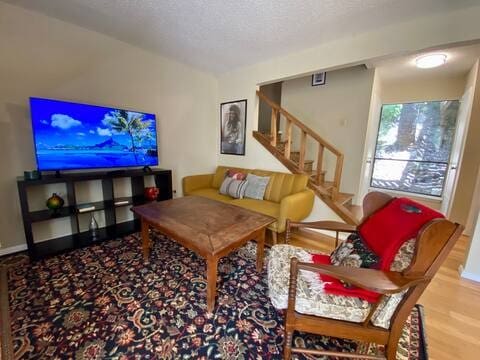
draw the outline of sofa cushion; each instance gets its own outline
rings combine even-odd
[[[280,204],[264,200],[260,200],[245,198],[241,199],[235,199],[230,202],[231,204],[235,205],[257,212],[273,217],[277,219],[279,215],[280,209]],[[274,222],[267,227],[272,230],[276,231],[278,227],[277,221]]]
[[[238,180],[232,177],[227,176],[224,180],[219,190],[220,194],[232,196],[230,197],[237,199],[241,199],[244,197],[247,184],[247,180]]]
[[[247,174],[247,187],[245,191],[245,197],[259,200],[263,200],[265,193],[267,187],[270,180],[269,176],[263,177],[252,174]]]
[[[305,190],[308,182],[308,176],[303,174],[291,174],[279,172],[275,172],[255,169],[251,172],[255,175],[262,176],[269,176],[270,180],[265,193],[264,199],[269,201],[280,202],[284,197],[300,191]]]
[[[231,201],[232,204],[251,210],[267,215],[274,217],[279,217],[280,205],[274,202],[264,200],[260,200],[245,198],[243,199],[236,199]]]
[[[212,180],[212,187],[218,189],[219,189],[223,181],[227,174],[227,171],[232,170],[236,172],[248,173],[252,172],[250,171],[252,170],[233,167],[222,166],[218,166]]]
[[[236,180],[245,180],[247,176],[247,174],[243,172],[234,170],[233,169],[229,169],[226,173],[227,176],[232,178]]]
[[[372,305],[367,302],[356,297],[326,294],[321,285],[311,281],[312,272],[301,270],[298,275],[295,310],[301,313],[341,320],[356,322],[363,322],[369,313]],[[303,249],[289,245],[276,245],[271,248],[268,257],[267,274],[268,278],[269,296],[276,309],[286,309],[288,304],[288,292],[290,272],[290,259],[295,256],[299,261],[308,262],[312,255]],[[388,329],[390,325],[390,320],[397,307],[407,290],[399,293],[383,297],[373,315],[371,321],[374,325]]]
[[[191,191],[189,194],[190,195],[205,197],[211,199],[224,202],[226,203],[230,203],[232,201],[232,197],[231,197],[227,195],[223,195],[218,192],[218,189],[212,188],[202,188],[204,189],[199,189]]]
[[[344,241],[330,254],[330,263],[337,266],[344,266],[368,268],[378,268],[379,258],[368,246],[359,235],[358,233],[353,233],[348,236],[348,238]]]
[[[307,314],[331,318],[341,320],[360,322],[364,321],[370,310],[371,306],[368,302],[355,297],[326,294],[321,287],[312,287],[308,278],[308,272],[300,271],[297,281],[297,287],[295,308],[297,312]],[[292,257],[297,257],[301,262],[311,258],[311,254],[300,248],[288,245],[276,245],[271,248],[268,257],[268,262],[267,271],[269,296],[275,308],[280,309],[286,309],[288,304],[288,297],[290,270],[290,261]]]

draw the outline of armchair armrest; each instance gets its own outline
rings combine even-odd
[[[203,188],[207,188],[211,187],[212,182],[214,174],[201,174],[203,175],[199,175],[187,176],[182,179],[182,185],[183,195],[187,195],[192,191]]]
[[[310,228],[324,230],[342,232],[349,232],[351,233],[357,231],[357,226],[345,223],[334,221],[324,221],[306,222],[302,222],[288,221],[291,228],[295,227],[298,228],[303,228],[301,227]]]
[[[335,242],[335,247],[339,246],[338,245],[339,239],[339,233],[341,232],[354,233],[357,229],[356,225],[349,224],[335,221],[326,221],[304,222],[300,222],[290,221],[290,219],[287,219],[286,226],[286,242],[288,243],[290,236],[292,228],[306,228],[323,230],[332,231],[336,231]]]
[[[286,223],[287,219],[291,219],[297,221],[303,219],[309,215],[313,207],[314,199],[314,194],[311,190],[308,189],[286,196],[280,200],[280,208],[278,222],[278,232],[280,233],[284,231],[286,227]]]
[[[413,286],[426,282],[430,282],[431,278],[426,276],[406,276],[398,272],[385,271],[373,269],[354,268],[348,267],[307,263],[299,262],[297,258],[291,258],[290,277],[288,295],[287,319],[292,317],[295,310],[297,287],[297,278],[299,270],[303,270],[316,272],[331,276],[350,283],[361,288],[383,294],[380,298],[371,308],[369,313],[363,323],[364,327],[367,325],[377,309],[385,295],[398,293]]]
[[[291,262],[291,272],[295,267],[297,270],[304,270],[316,272],[330,276],[354,285],[361,288],[383,294],[392,294],[397,293],[423,282],[429,282],[431,278],[424,276],[406,276],[399,272],[376,270],[378,269],[357,268],[329,265],[306,263],[300,262],[294,257]]]

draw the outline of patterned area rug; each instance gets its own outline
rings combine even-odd
[[[281,359],[283,347],[283,313],[276,311],[270,302],[267,293],[266,271],[260,274],[255,271],[255,244],[249,244],[222,260],[219,266],[219,287],[216,307],[213,314],[206,313],[205,261],[164,236],[156,235],[150,262],[144,263],[141,255],[139,235],[135,234],[127,237],[30,264],[25,256],[9,259],[10,265],[3,265],[3,325],[8,315],[5,302],[9,303],[11,346],[15,359]],[[415,307],[406,325],[398,352],[398,359],[426,359],[421,308]],[[295,344],[316,348],[344,351],[355,351],[359,347],[369,353],[383,350],[374,345],[360,345],[351,341],[297,333],[294,338]]]

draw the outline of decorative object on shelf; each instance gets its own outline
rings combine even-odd
[[[56,214],[60,208],[62,208],[64,204],[64,200],[60,196],[55,193],[53,193],[51,197],[48,200],[47,198],[46,204],[47,208],[51,210]]]
[[[41,174],[40,171],[36,170],[32,170],[30,171],[24,171],[24,179],[27,180],[37,180],[41,178]]]
[[[117,217],[115,213],[119,207],[140,205],[146,202],[144,194],[145,186],[153,185],[160,189],[159,201],[167,200],[172,198],[172,174],[170,170],[152,169],[152,174],[146,174],[140,169],[126,169],[118,176],[105,171],[64,173],[59,179],[52,173],[42,173],[41,179],[33,181],[26,180],[23,175],[17,178],[17,186],[29,258],[33,261],[74,249],[81,248],[91,243],[96,244],[105,240],[130,234],[140,230],[140,223],[134,219],[123,221],[123,217]],[[59,193],[60,189],[54,189],[65,201],[64,207],[55,214],[45,207],[45,211],[32,210],[29,201],[36,200],[36,195],[28,193],[33,188],[45,190],[51,184],[58,184],[66,189]],[[70,222],[72,232],[45,241],[34,243],[34,236],[39,232],[34,225],[39,222],[46,221],[57,222],[60,217],[66,222]],[[90,199],[90,203],[85,203],[77,197],[77,184],[99,179],[101,183],[101,194],[97,197]],[[97,231],[97,238],[93,239],[89,229],[90,216],[84,215],[89,212],[95,212],[96,221],[99,221],[96,211],[102,211],[104,215]],[[126,186],[130,185],[131,196],[127,197],[116,192],[115,185],[117,178],[125,178]],[[47,196],[40,199],[45,202],[51,193]],[[149,175],[148,184],[144,179]],[[36,191],[37,195],[41,196],[39,191]]]
[[[245,155],[245,145],[246,123],[247,101],[246,99],[223,103],[221,105],[221,146],[221,154]]]
[[[80,204],[78,205],[77,206],[77,210],[79,213],[83,213],[89,211],[95,210],[95,205],[89,204]]]
[[[152,201],[157,200],[159,193],[159,189],[156,187],[146,187],[144,190],[144,194],[145,198],[149,201]]]
[[[311,85],[314,86],[325,85],[326,83],[326,72],[320,72],[312,75],[312,80]]]
[[[92,212],[91,215],[89,226],[89,230],[91,234],[92,240],[94,240],[98,239],[98,224]]]

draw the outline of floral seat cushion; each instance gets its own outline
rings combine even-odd
[[[296,311],[300,313],[355,322],[363,322],[368,315],[372,305],[366,301],[355,297],[328,294],[324,292],[321,282],[312,282],[311,272],[301,270],[297,282]],[[269,253],[268,268],[268,274],[269,296],[274,306],[278,309],[286,309],[288,304],[288,293],[290,270],[290,261],[293,256],[304,262],[311,262],[311,253],[301,248],[288,245],[274,245]],[[390,328],[390,319],[403,296],[404,292],[384,297],[371,320],[374,325],[385,328]],[[404,243],[396,255],[389,270],[396,271],[401,271],[407,268],[413,259],[415,244],[415,238]]]

